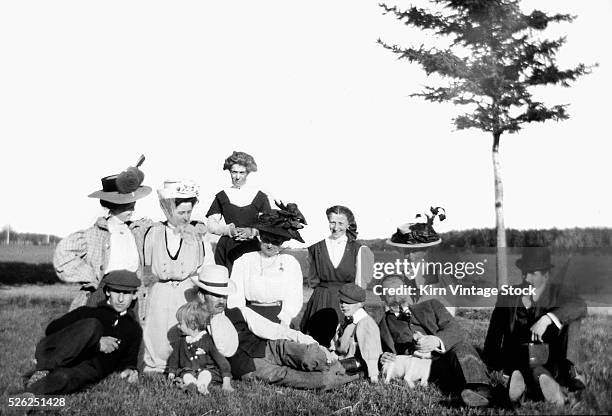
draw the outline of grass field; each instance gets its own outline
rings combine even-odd
[[[583,349],[584,367],[589,375],[589,391],[579,408],[555,408],[544,403],[528,402],[516,411],[503,406],[481,410],[462,408],[453,398],[443,394],[434,386],[421,387],[411,390],[398,380],[389,385],[371,385],[362,379],[333,392],[301,391],[255,383],[234,382],[235,392],[230,395],[223,394],[218,388],[212,388],[210,396],[192,396],[171,386],[162,377],[141,378],[139,385],[128,385],[114,375],[83,392],[69,396],[65,407],[58,413],[69,415],[91,414],[98,415],[281,415],[368,415],[372,414],[393,415],[417,414],[436,415],[467,414],[599,414],[612,412],[612,397],[610,334],[612,330],[612,316],[589,316],[584,322]],[[7,410],[8,396],[20,390],[21,383],[20,375],[31,368],[35,345],[49,320],[64,313],[75,291],[76,286],[54,285],[3,288],[0,292],[0,347],[1,351],[0,370],[1,413]],[[458,318],[475,344],[481,346],[486,331],[490,310],[463,310],[458,313]]]

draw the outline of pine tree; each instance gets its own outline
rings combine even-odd
[[[405,24],[424,30],[432,31],[436,37],[448,39],[448,47],[442,48],[410,47],[406,48],[388,44],[379,39],[378,43],[401,58],[420,65],[428,75],[437,74],[445,81],[445,86],[426,86],[423,91],[412,95],[434,102],[448,102],[467,107],[466,112],[452,120],[457,129],[476,128],[492,134],[492,154],[494,173],[497,261],[497,282],[500,286],[508,282],[505,232],[503,210],[503,191],[499,153],[501,134],[518,132],[525,123],[565,120],[569,117],[564,104],[549,106],[533,98],[530,90],[534,87],[552,84],[567,87],[580,76],[590,72],[591,67],[581,64],[572,69],[561,70],[556,63],[556,54],[565,42],[565,37],[553,40],[538,39],[535,35],[546,29],[549,23],[572,22],[575,17],[567,14],[547,14],[538,10],[526,15],[520,9],[518,0],[430,0],[445,11],[433,11],[415,7],[404,10],[380,4],[386,13],[390,13]]]

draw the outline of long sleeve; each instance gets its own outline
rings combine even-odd
[[[227,225],[223,219],[221,214],[213,214],[207,217],[207,227],[209,232],[221,236],[229,236],[232,223]]]
[[[300,311],[303,305],[303,277],[301,268],[297,260],[290,255],[286,255],[284,259],[287,268],[285,272],[287,280],[287,284],[282,301],[282,307],[278,317],[281,322],[290,323],[292,319],[296,317]]]
[[[179,352],[184,346],[185,340],[182,336],[177,345],[173,345],[172,352],[167,362],[168,373],[177,373],[179,369]]]
[[[45,331],[45,335],[49,335],[59,331],[68,326],[82,319],[91,318],[98,318],[93,308],[83,306],[69,312],[58,318],[50,322],[47,327]]]
[[[577,297],[563,296],[558,300],[558,306],[551,309],[548,312],[553,314],[561,322],[562,326],[578,319],[584,318],[587,314],[587,307],[585,301]]]
[[[208,346],[208,351],[211,356],[219,369],[221,370],[222,377],[232,377],[231,368],[230,364],[226,357],[221,354],[212,341],[211,338]]]
[[[226,357],[231,357],[236,353],[238,346],[238,335],[234,326],[228,317],[223,313],[212,315],[210,322],[209,333],[210,333],[214,343],[220,353]]]
[[[378,327],[372,318],[368,316],[362,319],[357,325],[355,335],[361,357],[366,363],[369,378],[370,377],[378,376],[378,360],[382,353],[382,348],[381,343],[380,332]]]
[[[248,260],[249,256],[242,256],[235,261],[232,270],[230,280],[233,281],[236,286],[236,291],[228,296],[227,301],[227,308],[243,307],[246,306],[245,289],[245,282],[249,277],[249,269]]]
[[[364,246],[363,246],[359,248],[356,258],[356,267],[355,284],[359,286],[361,286],[363,279],[362,272],[363,274],[362,267],[362,250]]]
[[[142,341],[142,330],[140,326],[136,323],[133,330],[127,340],[121,340],[127,344],[126,351],[122,353],[117,366],[117,370],[132,369],[137,369],[139,352]]]
[[[502,305],[501,299],[498,299],[497,303],[492,313],[484,344],[483,357],[486,364],[493,369],[501,369],[503,365],[502,360],[502,349],[504,342],[504,338],[508,322],[507,314],[515,309]]]
[[[430,300],[436,319],[436,323],[439,329],[434,335],[438,337],[442,342],[445,349],[450,349],[457,343],[463,340],[463,335],[465,332],[456,320],[448,311],[440,301],[436,300]]]
[[[55,250],[53,260],[53,264],[58,278],[64,282],[71,283],[99,283],[98,278],[99,274],[87,260],[87,255],[88,249],[87,244],[86,231],[78,231],[68,236],[60,241]]]
[[[249,308],[244,307],[239,309],[252,333],[261,338],[269,340],[282,339],[287,339],[302,344],[311,344],[317,342],[310,336],[271,321],[260,315]]]

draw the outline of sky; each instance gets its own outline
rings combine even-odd
[[[167,178],[190,178],[201,185],[201,198],[193,218],[203,218],[216,192],[230,184],[229,174],[222,169],[224,159],[235,149],[253,154],[260,170],[249,176],[249,183],[285,202],[297,202],[309,224],[302,234],[309,244],[328,235],[325,208],[340,203],[354,210],[361,238],[388,238],[396,228],[432,206],[444,206],[448,219],[435,227],[442,231],[495,226],[491,136],[478,130],[455,131],[451,120],[461,110],[448,104],[429,103],[408,96],[429,82],[420,67],[398,59],[375,42],[379,38],[391,44],[409,45],[434,44],[430,33],[411,30],[378,7],[379,0],[287,2],[115,1],[6,1],[0,2],[0,115],[2,203],[0,207],[0,227],[8,224],[17,231],[64,235],[90,226],[103,212],[97,201],[86,196],[100,188],[100,178],[123,171],[144,153],[145,184],[157,190]],[[611,226],[612,200],[608,184],[612,172],[607,143],[609,136],[608,100],[612,91],[612,49],[605,45],[612,36],[612,1],[531,0],[522,2],[525,12],[536,8],[578,15],[574,23],[555,24],[546,33],[552,37],[567,35],[567,43],[557,56],[560,67],[598,63],[592,74],[579,79],[571,88],[552,87],[535,92],[549,104],[569,104],[570,120],[529,125],[518,134],[502,136],[501,153],[506,226],[519,229]],[[136,216],[163,219],[155,193],[138,202]],[[399,1],[391,4],[406,8],[411,2]]]

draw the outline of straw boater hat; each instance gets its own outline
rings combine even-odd
[[[286,240],[294,239],[300,242],[305,243],[298,230],[303,228],[307,222],[295,203],[289,203],[285,205],[281,202],[274,201],[279,209],[274,209],[269,212],[260,214],[255,227],[260,231],[284,238]]]
[[[191,276],[191,279],[194,285],[208,292],[223,296],[227,296],[236,292],[236,288],[235,283],[230,280],[228,270],[226,267],[219,265],[203,265],[198,276]]]
[[[442,240],[433,228],[433,220],[438,216],[441,222],[446,218],[445,211],[443,207],[430,207],[432,215],[424,214],[418,214],[415,218],[421,218],[425,217],[428,221],[419,223],[409,223],[400,225],[390,239],[385,242],[392,246],[410,248],[420,248],[432,246],[440,244]]]
[[[92,193],[87,197],[99,199],[116,204],[125,204],[133,202],[146,196],[153,190],[150,187],[141,185],[144,179],[144,174],[138,167],[144,162],[145,157],[141,156],[136,165],[129,168],[119,174],[108,176],[101,179],[102,185],[102,189]]]
[[[199,198],[199,187],[194,181],[188,180],[165,180],[162,188],[157,190],[158,195],[160,199],[192,198]]]

